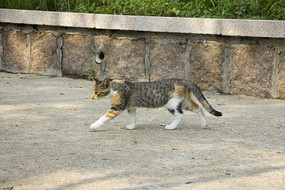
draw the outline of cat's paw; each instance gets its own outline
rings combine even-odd
[[[130,130],[135,129],[135,125],[133,124],[128,124],[126,127],[126,129]]]
[[[166,125],[165,129],[169,130],[173,130],[177,127],[176,126],[170,125]]]
[[[93,123],[90,127],[90,130],[93,131],[95,131],[97,129],[101,126],[101,124],[97,122]]]
[[[201,121],[201,124],[202,128],[207,128],[208,126],[206,121]]]

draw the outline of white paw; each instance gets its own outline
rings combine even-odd
[[[206,121],[202,121],[201,124],[202,128],[207,128],[208,126]]]
[[[126,129],[130,130],[135,129],[135,125],[133,124],[128,124],[126,127]]]
[[[90,130],[93,131],[94,131],[99,128],[102,124],[98,123],[99,122],[95,122],[90,126]]]
[[[176,126],[170,125],[166,125],[165,129],[170,130],[172,130],[176,128]]]

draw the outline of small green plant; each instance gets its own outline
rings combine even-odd
[[[87,73],[87,79],[89,80],[93,80],[93,79],[96,75],[96,73],[94,69],[94,64],[92,63],[88,66],[90,67],[88,71],[87,69],[86,75]]]

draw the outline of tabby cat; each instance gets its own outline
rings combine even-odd
[[[125,127],[128,129],[134,129],[136,124],[136,107],[157,108],[163,106],[167,108],[170,113],[174,115],[174,119],[170,125],[166,125],[165,129],[175,129],[179,123],[183,115],[183,110],[193,111],[199,115],[202,127],[206,127],[207,123],[202,108],[203,107],[210,113],[215,116],[222,116],[222,113],[215,110],[208,102],[197,85],[188,81],[179,79],[170,79],[152,82],[132,82],[124,80],[113,80],[109,78],[102,80],[94,79],[95,83],[92,90],[93,92],[92,99],[96,99],[112,95],[111,103],[111,107],[108,112],[90,126],[90,130],[95,130],[100,127],[109,120],[114,118],[126,110],[128,111],[130,118],[130,123]]]

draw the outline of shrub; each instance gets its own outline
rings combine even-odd
[[[0,0],[0,8],[21,9],[53,11],[81,12],[88,13],[115,14],[136,15],[161,16],[180,17],[228,18],[237,19],[258,19],[281,20],[285,20],[285,0]]]

